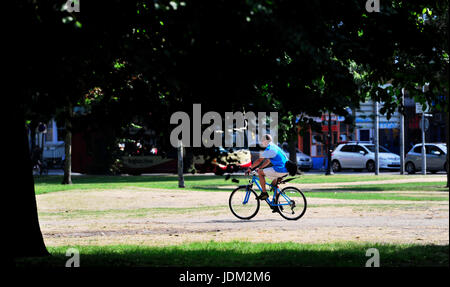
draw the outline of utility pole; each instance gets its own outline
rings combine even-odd
[[[425,138],[425,133],[426,129],[425,122],[425,111],[422,105],[422,117],[421,121],[422,133],[422,172],[420,172],[424,175],[426,175],[426,157]],[[425,93],[425,86],[426,88],[425,84],[422,89],[423,93]]]
[[[424,175],[426,175],[426,157],[425,138],[425,114],[422,110],[421,128],[422,126],[422,155],[421,153],[422,159],[422,164],[421,169],[422,167],[422,172],[420,172]]]
[[[374,135],[375,153],[375,175],[379,175],[379,127],[378,102],[376,101],[374,101],[374,116],[375,114],[374,123]]]
[[[332,128],[331,121],[331,113],[332,112],[328,111],[328,135],[327,154],[327,168],[325,176],[326,175],[334,175],[334,173],[331,167],[331,155],[332,149],[331,151],[332,141],[332,133],[331,126]]]
[[[401,111],[400,112],[400,174],[403,175],[405,174],[405,165],[404,160],[405,156],[404,141],[404,114],[403,110]],[[404,98],[405,90],[406,89],[402,88],[401,103],[401,107],[404,107]]]

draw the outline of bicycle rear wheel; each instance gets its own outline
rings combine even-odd
[[[241,219],[248,220],[254,217],[258,213],[260,206],[260,202],[256,199],[257,195],[252,189],[248,189],[244,186],[235,189],[230,195],[229,202],[229,206],[231,211],[237,218]]]
[[[306,197],[304,195],[300,190],[294,187],[285,187],[281,192],[277,194],[276,199],[277,207],[279,212],[282,217],[288,220],[297,220],[303,216],[306,211],[307,205]]]

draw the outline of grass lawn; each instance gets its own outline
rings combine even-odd
[[[73,185],[61,185],[62,176],[44,176],[35,178],[35,190],[36,194],[40,194],[52,192],[79,189],[114,189],[128,187],[160,188],[165,189],[178,189],[178,177],[168,175],[166,176],[73,176]],[[336,175],[331,177],[323,175],[309,175],[302,176],[292,181],[294,183],[312,184],[317,183],[350,182],[363,181],[377,181],[382,180],[411,178],[411,176],[389,175],[374,176],[370,175]],[[211,190],[218,191],[220,186],[234,186],[246,184],[248,177],[242,176],[233,177],[239,180],[239,183],[235,183],[230,180],[225,180],[224,176],[199,176],[185,175],[185,185],[187,190]],[[408,185],[418,188],[423,184],[413,183]],[[419,178],[422,176],[418,175],[413,178]],[[431,185],[429,188],[435,190]],[[446,186],[444,182],[442,187]]]
[[[333,190],[346,191],[394,191],[392,190],[399,191],[445,191],[449,191],[449,187],[446,187],[446,182],[442,181],[438,181],[434,182],[416,182],[406,183],[384,184],[373,184],[355,185],[351,185],[343,187],[334,188]]]
[[[364,267],[367,260],[366,252],[370,247],[379,249],[381,267],[412,266],[449,266],[449,246],[401,244],[340,243],[315,244],[281,243],[218,242],[193,243],[164,247],[155,247],[131,245],[101,246],[70,246],[78,249],[80,253],[80,267],[142,267],[151,266],[162,267],[166,266],[193,267],[205,266],[224,267],[256,267],[267,266],[298,267],[302,266],[327,267],[341,266],[354,267]],[[36,266],[43,267],[64,267],[67,258],[65,254],[69,246],[64,247],[48,247],[49,252],[54,256],[43,258],[30,258],[20,259],[16,261],[17,266],[30,267]]]
[[[187,267],[206,266],[229,267],[312,266],[329,267],[340,266],[363,267],[368,259],[365,252],[370,248],[377,248],[380,253],[380,267],[413,266],[449,266],[449,246],[406,244],[393,244],[345,242],[318,244],[304,244],[288,242],[280,243],[218,242],[210,241],[167,246],[166,247],[141,245],[137,242],[132,245],[80,246],[51,246],[47,248],[53,256],[45,258],[25,258],[17,261],[17,266],[30,267],[35,266],[64,267],[66,260],[66,250],[70,247],[74,247],[80,250],[81,267],[97,266],[102,267],[140,267],[151,266],[159,267],[170,266]],[[362,200],[449,201],[449,196],[445,189],[445,182],[422,182],[391,184],[378,184],[374,182],[367,185],[336,186],[332,189],[318,189],[304,192],[307,198],[357,199]],[[178,180],[176,176],[73,176],[74,185],[61,185],[62,176],[46,176],[35,179],[35,189],[37,194],[67,190],[78,190],[119,189],[129,187],[159,188],[166,189],[178,189]],[[129,217],[133,218],[164,214],[185,214],[201,211],[221,212],[228,205],[217,206],[170,208],[144,208],[129,210],[80,210],[62,214],[49,212],[39,214],[43,216],[61,216],[66,219],[77,218]],[[219,192],[230,192],[230,189],[217,188],[220,186],[237,186],[238,184],[218,176],[189,176],[185,177],[186,189],[191,190]],[[295,180],[299,183],[308,183],[374,181],[383,179],[410,178],[403,176],[365,176],[341,175],[330,177],[322,175],[308,175]],[[384,205],[377,205],[373,202],[371,208],[388,208]],[[245,177],[241,176],[239,184],[246,184]],[[428,210],[429,206],[424,202],[421,208]],[[416,203],[409,208],[417,208]],[[415,191],[410,193],[402,191]]]
[[[305,197],[316,198],[344,199],[363,200],[395,200],[418,201],[449,201],[448,195],[446,196],[420,195],[422,196],[411,195],[407,195],[395,193],[378,193],[362,192],[358,193],[354,192],[345,192],[340,189],[336,189],[339,191],[333,192],[305,192]]]
[[[79,189],[117,189],[127,187],[161,188],[164,189],[178,189],[178,177],[169,175],[165,176],[72,176],[73,185],[61,185],[62,176],[44,176],[35,178],[35,190],[36,194],[40,194],[52,192]],[[185,187],[189,190],[202,190],[202,186],[212,186],[239,185],[230,181],[231,179],[226,181],[224,177],[216,176],[189,176],[185,176]],[[238,178],[242,181],[242,177]]]
[[[324,189],[318,189],[310,192],[306,191],[305,193],[307,197],[343,199],[372,200],[401,200],[424,201],[449,201],[448,193],[442,193],[441,195],[431,194],[426,194],[426,191],[449,191],[445,186],[445,182],[415,182],[413,183],[379,184],[353,185]],[[35,188],[36,194],[41,194],[60,191],[73,190],[118,189],[128,187],[158,188],[167,189],[178,189],[178,180],[176,176],[74,176],[72,185],[61,185],[62,176],[43,176],[35,179]],[[217,191],[228,192],[238,184],[219,176],[185,176],[185,185],[187,190],[210,191]],[[310,175],[302,177],[306,183],[322,183],[337,180],[341,182],[345,180],[361,181],[361,179],[370,180],[390,179],[399,177],[390,175],[377,177],[373,176],[362,176],[344,175],[333,177],[329,177],[322,175]],[[399,194],[386,192],[381,194],[380,191],[424,191],[423,193],[412,195]],[[235,178],[240,179],[240,184],[246,184],[246,177],[241,176]],[[231,188],[223,188],[228,185]],[[377,191],[372,193],[365,191]]]
[[[420,178],[424,178],[427,176],[419,175],[377,175],[379,176],[371,175],[366,175],[344,174],[335,174],[331,176],[320,174],[313,174],[311,175],[301,176],[290,182],[302,184],[327,183],[329,183],[353,182],[372,181],[393,180],[397,179]]]

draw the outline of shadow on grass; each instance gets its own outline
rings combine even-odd
[[[449,246],[421,245],[340,244],[300,244],[288,243],[276,244],[235,242],[237,243],[205,243],[166,247],[118,246],[110,246],[100,247],[88,246],[78,247],[80,251],[80,267],[211,267],[332,267],[336,266],[345,267],[364,267],[367,260],[366,251],[370,248],[378,248],[380,255],[380,267],[426,266],[449,266]],[[49,249],[53,256],[44,258],[25,258],[16,260],[16,266],[21,267],[64,267],[69,257],[65,257],[65,252],[68,247],[58,247]]]
[[[172,183],[178,183],[178,176],[174,175],[150,176],[107,176],[87,175],[85,176],[73,176],[72,180],[74,184],[111,184],[130,183],[128,184],[137,183],[159,182]],[[242,179],[239,176],[233,177],[227,180],[226,180],[225,176],[213,175],[209,176],[201,176],[185,175],[184,178],[185,182],[195,182],[213,180],[221,180],[232,185],[237,183],[232,182],[232,178]],[[51,175],[43,177],[35,177],[35,183],[55,184],[59,184],[62,182],[63,176],[55,175]]]
[[[386,191],[421,191],[428,192],[426,191],[443,192],[449,192],[449,189],[443,185],[416,186],[412,188],[407,186],[367,186],[362,185],[362,186],[339,187],[335,188],[328,188],[318,189],[315,191],[334,192],[344,192],[353,191],[368,192],[379,191],[377,192]]]
[[[205,191],[221,191],[230,192],[237,188],[238,187],[237,183],[236,185],[232,185],[232,182],[229,186],[226,184],[223,186],[202,186],[194,185],[196,186],[191,186],[190,189]]]

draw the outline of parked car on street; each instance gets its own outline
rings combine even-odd
[[[447,145],[444,143],[425,143],[426,161],[426,169],[432,173],[435,173],[443,170],[447,172]],[[416,144],[407,154],[405,160],[405,169],[409,174],[413,174],[417,171],[422,171],[422,144]]]
[[[296,161],[298,168],[303,171],[308,171],[312,168],[313,164],[312,159],[311,157],[305,154],[298,149],[296,149]],[[285,152],[287,157],[290,158],[290,153],[286,150],[284,148],[284,152]]]
[[[338,145],[336,149],[332,153],[331,164],[332,162],[332,168],[334,172],[338,172],[344,169],[349,169],[360,170],[366,169],[370,172],[375,171],[375,145],[372,143],[364,142],[350,142]],[[400,157],[381,146],[379,148],[379,169],[399,170],[400,166]]]

